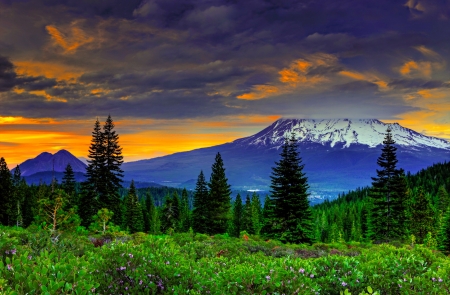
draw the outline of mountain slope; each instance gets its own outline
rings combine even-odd
[[[124,163],[122,167],[125,172],[125,178],[143,181],[153,181],[167,185],[193,187],[201,169],[208,178],[216,152],[220,152],[224,161],[227,176],[234,189],[256,189],[269,190],[271,169],[279,158],[279,148],[284,141],[284,137],[294,131],[299,139],[299,147],[311,189],[311,194],[318,197],[334,196],[343,191],[370,184],[377,168],[376,161],[381,152],[381,145],[388,125],[392,128],[394,138],[398,143],[398,166],[408,171],[415,172],[432,164],[450,159],[450,143],[444,140],[426,136],[396,124],[387,124],[377,120],[350,120],[344,119],[328,120],[280,119],[257,134],[226,144],[179,153],[153,159]]]
[[[74,156],[69,152],[65,150],[61,150],[53,155],[47,152],[42,153],[33,159],[30,159],[25,161],[19,165],[22,176],[29,176],[35,174],[35,173],[52,171],[59,172],[63,172],[68,164],[70,164],[74,172],[80,172],[85,173],[86,165]]]

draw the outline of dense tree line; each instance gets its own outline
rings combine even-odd
[[[438,163],[413,175],[409,172],[405,175],[401,169],[397,169],[394,143],[388,130],[381,155],[378,161],[380,167],[371,187],[360,188],[341,195],[334,201],[326,201],[314,207],[313,212],[315,224],[314,232],[315,240],[323,242],[356,241],[371,241],[380,242],[394,240],[425,243],[450,253],[450,212],[449,208],[450,200],[448,192],[450,188],[450,163]]]
[[[136,189],[133,180],[129,189],[121,186],[123,172],[120,167],[123,161],[118,135],[115,131],[112,119],[109,115],[102,128],[99,120],[95,122],[89,149],[86,180],[83,184],[76,183],[72,167],[68,165],[65,170],[62,183],[27,185],[21,176],[19,166],[11,173],[4,158],[0,158],[0,221],[3,225],[28,227],[33,224],[54,231],[71,229],[82,226],[96,232],[102,232],[125,230],[131,233],[170,234],[174,232],[193,232],[211,235],[226,234],[237,237],[251,234],[290,243],[367,241],[381,242],[406,241],[413,243],[423,243],[450,253],[450,200],[448,192],[450,188],[450,163],[436,164],[413,175],[397,167],[396,148],[389,129],[386,134],[371,187],[360,188],[341,195],[334,201],[326,201],[311,208],[308,201],[308,184],[295,136],[286,138],[280,154],[280,158],[272,169],[270,194],[262,204],[258,194],[238,194],[233,203],[223,160],[219,152],[215,157],[209,179],[200,170],[194,192],[183,189],[160,187]]]

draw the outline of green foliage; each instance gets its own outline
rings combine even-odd
[[[70,197],[61,189],[56,189],[53,193],[48,196],[42,196],[38,201],[38,205],[39,209],[38,214],[35,221],[46,229],[50,230],[53,235],[56,235],[58,230],[73,230],[79,225],[81,221],[76,213],[75,208],[67,206]]]
[[[308,189],[307,178],[303,172],[304,165],[301,163],[301,159],[298,152],[297,141],[293,133],[290,139],[286,138],[282,149],[280,161],[276,162],[276,167],[273,168],[271,179],[271,198],[273,201],[273,215],[269,222],[271,226],[267,226],[264,230],[267,236],[286,242],[295,243],[311,243],[313,238],[312,219],[312,213],[309,205],[307,189]]]
[[[90,225],[89,229],[94,232],[102,232],[102,234],[104,234],[109,230],[111,229],[113,225],[109,222],[114,214],[114,213],[110,211],[106,208],[101,208],[98,212],[93,218],[94,219],[94,223]]]
[[[398,247],[358,243],[338,244],[328,244],[318,243],[311,246],[281,243],[277,241],[259,241],[258,236],[244,235],[240,238],[234,238],[223,235],[208,236],[200,234],[182,233],[170,236],[157,236],[135,233],[132,237],[126,236],[104,243],[102,247],[94,247],[85,236],[61,235],[58,241],[52,241],[47,231],[37,230],[31,231],[0,226],[0,292],[7,294],[180,294],[379,294],[447,294],[450,287],[450,263],[448,258],[425,247],[404,245]]]

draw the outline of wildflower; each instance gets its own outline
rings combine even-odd
[[[359,279],[356,279],[356,282],[359,283],[360,282]]]
[[[443,282],[443,281],[440,277],[438,280],[439,282]]]
[[[139,285],[142,285],[143,281],[141,279],[139,282]]]
[[[165,264],[168,265],[171,263],[168,261],[167,260]]]
[[[272,278],[268,275],[267,274],[266,278],[268,281]]]
[[[402,285],[400,284],[397,285],[399,286],[397,287],[402,288]]]
[[[11,265],[9,264],[7,264],[7,268],[8,270],[12,270],[13,269]]]
[[[346,282],[342,282],[342,286],[345,286],[343,287],[347,286],[347,283]]]
[[[164,287],[161,280],[159,280],[157,286],[162,289],[164,289]]]
[[[16,249],[12,249],[11,251],[10,249],[10,253],[13,255],[15,255],[17,251]]]
[[[434,282],[437,280],[433,277],[432,280]]]
[[[91,289],[91,292],[95,292],[96,287],[95,289],[95,287]]]
[[[303,274],[305,271],[302,267],[301,269],[300,267],[299,272]]]
[[[310,278],[314,278],[314,274],[312,274],[311,273]]]
[[[124,267],[120,267],[119,269],[120,271],[125,270],[126,270],[126,267],[122,266]]]
[[[129,256],[131,258],[135,257],[133,255],[133,254],[130,253]]]
[[[9,254],[9,250],[6,250],[5,253],[8,254]]]
[[[27,258],[30,260],[32,259],[32,256],[30,255],[29,254]]]

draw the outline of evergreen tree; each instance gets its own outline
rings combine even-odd
[[[144,221],[142,209],[140,202],[139,202],[135,186],[133,180],[132,180],[129,191],[125,199],[126,212],[125,215],[125,227],[131,232],[129,233],[141,232],[143,231]]]
[[[105,158],[104,137],[101,128],[99,120],[97,119],[94,125],[94,129],[92,133],[91,145],[90,145],[88,157],[88,165],[86,169],[86,181],[84,184],[84,190],[94,190],[94,195],[98,195],[102,193],[104,189],[104,185],[101,178],[101,173],[105,168]]]
[[[239,237],[242,227],[243,209],[242,200],[240,194],[238,193],[235,200],[233,207],[233,211],[232,230],[232,236],[237,237]]]
[[[231,193],[230,186],[226,177],[225,172],[224,164],[222,159],[220,153],[217,153],[214,164],[212,166],[212,171],[209,184],[208,182],[209,190],[209,202],[207,202],[208,206],[209,218],[207,221],[207,227],[208,233],[212,235],[225,233],[227,229],[229,220],[231,219],[229,215],[231,206],[231,199],[230,197]]]
[[[159,232],[156,228],[159,222],[159,219],[157,222],[157,211],[153,201],[153,198],[149,192],[146,195],[144,212],[145,211],[146,212],[144,218],[144,225],[145,231],[149,233],[150,234],[156,234]]]
[[[255,233],[254,230],[252,216],[252,206],[250,197],[247,194],[245,204],[243,209],[242,224],[242,230],[243,230],[250,234],[254,234]]]
[[[180,232],[188,232],[190,227],[191,227],[191,216],[189,206],[188,194],[186,189],[184,188],[182,192],[181,202],[180,207]]]
[[[383,142],[382,152],[376,163],[382,168],[376,171],[378,177],[372,177],[372,188],[370,195],[372,202],[370,216],[370,237],[374,240],[390,240],[394,238],[400,238],[405,235],[404,226],[406,206],[405,207],[406,197],[406,185],[403,170],[395,168],[398,162],[396,154],[397,148],[394,146],[395,142],[392,137],[391,130],[389,127]]]
[[[251,213],[252,225],[254,234],[259,235],[262,227],[262,221],[261,223],[262,217],[262,211],[260,199],[258,195],[254,192],[252,196],[251,203]]]
[[[166,196],[164,204],[161,211],[161,227],[164,232],[169,233],[174,232],[179,230],[180,220],[180,201],[178,195],[175,190],[172,198],[169,194]]]
[[[6,225],[12,225],[16,221],[14,218],[14,213],[13,213],[16,208],[16,204],[13,199],[13,187],[11,174],[6,162],[2,156],[0,159],[0,216],[0,220],[1,224]]]
[[[122,187],[121,182],[122,182],[123,172],[120,167],[123,162],[122,149],[119,145],[119,137],[114,129],[115,125],[109,115],[103,128],[103,157],[104,161],[100,171],[100,177],[104,186],[104,190],[100,194],[100,204],[111,211],[115,212],[113,218],[113,222],[119,223],[122,218],[121,214],[119,214],[120,210],[120,204],[121,200],[118,191]]]
[[[411,225],[411,233],[414,234],[418,243],[422,243],[428,232],[433,232],[433,218],[434,214],[429,194],[424,193],[424,188],[420,187],[413,190],[413,204],[411,210],[412,214]]]
[[[446,190],[444,185],[439,186],[439,187],[437,195],[438,195],[438,210],[440,213],[444,213],[448,210],[450,203],[450,199],[448,194]]]
[[[276,224],[275,220],[274,207],[274,201],[268,196],[266,196],[262,212],[262,228],[260,232],[260,234],[266,237],[273,237],[273,229],[275,224]]]
[[[72,168],[70,164],[67,164],[66,168],[65,169],[63,177],[62,186],[63,190],[71,197],[69,202],[71,206],[73,206],[77,205],[77,201],[75,195],[75,184],[76,186],[75,176]]]
[[[92,133],[91,145],[90,145],[88,153],[88,165],[86,169],[86,180],[82,185],[82,191],[79,203],[79,213],[82,220],[82,225],[87,227],[89,225],[93,222],[93,216],[102,208],[102,204],[100,204],[100,195],[104,190],[104,183],[101,178],[101,171],[105,169],[104,166],[105,161],[104,156],[104,144],[103,146],[104,139],[99,120],[97,119],[94,125],[94,129]]]
[[[25,194],[27,187],[25,180],[21,177],[21,173],[19,165],[17,165],[14,171],[14,174],[12,180],[13,193],[12,194],[12,209],[10,215],[12,220],[15,220],[15,225],[18,227],[23,225],[23,205],[25,197]],[[15,202],[15,207],[14,205]]]
[[[203,233],[207,233],[207,220],[209,217],[209,213],[208,209],[209,205],[208,203],[209,199],[209,194],[206,181],[202,170],[198,177],[194,194],[194,201],[193,205],[194,207],[192,215],[192,225],[194,232]]]
[[[311,243],[313,234],[312,223],[312,213],[309,205],[307,189],[308,189],[307,178],[303,172],[304,165],[302,164],[298,151],[297,141],[293,133],[290,139],[286,138],[282,149],[280,162],[276,162],[276,167],[273,168],[271,179],[271,191],[274,204],[274,223],[271,230],[271,236],[283,242],[298,243]]]
[[[443,251],[444,253],[449,254],[450,252],[450,210],[447,210],[445,214],[443,219],[443,223],[440,229],[439,236],[438,241],[439,239],[439,250]]]

